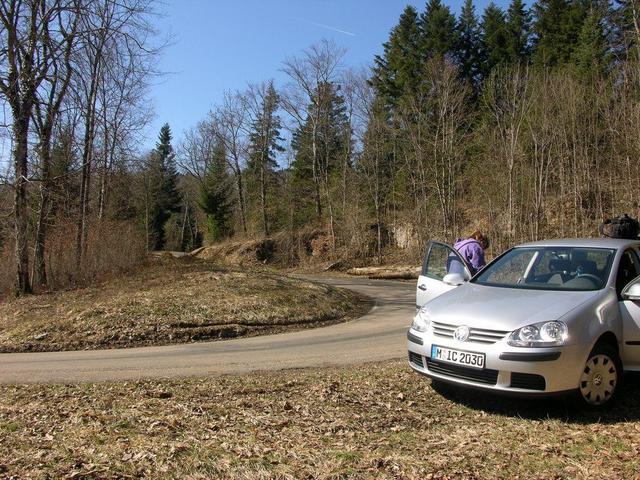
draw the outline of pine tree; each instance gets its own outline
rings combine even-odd
[[[566,0],[539,0],[534,4],[535,20],[533,27],[535,36],[534,45],[534,62],[539,65],[552,66],[567,61],[569,57],[568,47],[566,43],[565,27],[564,23],[567,15],[568,4]]]
[[[200,188],[200,194],[199,205],[205,213],[207,221],[206,228],[206,238],[211,243],[219,241],[227,237],[231,234],[231,227],[230,222],[232,214],[231,187],[231,180],[227,172],[225,147],[221,142],[214,146],[212,160],[207,166],[204,179]]]
[[[508,31],[504,12],[492,2],[486,8],[483,14],[481,25],[482,39],[483,73],[486,78],[495,67],[509,63],[510,59],[508,44]]]
[[[538,0],[534,5],[535,19],[533,27],[535,36],[534,45],[534,64],[551,67],[568,63],[578,42],[578,40],[587,11],[584,4],[579,0],[568,1],[564,0]]]
[[[269,236],[268,205],[268,192],[274,178],[274,172],[277,166],[276,156],[277,152],[285,151],[281,144],[282,140],[280,136],[281,120],[276,114],[279,100],[272,82],[267,87],[266,94],[262,100],[261,109],[253,123],[250,135],[249,160],[247,169],[250,183],[250,187],[257,184],[258,188],[249,188],[253,190],[259,190],[263,232],[265,236]]]
[[[474,5],[472,0],[466,0],[462,8],[458,24],[458,44],[456,50],[456,55],[460,70],[461,77],[467,80],[475,88],[480,80],[481,64],[480,31]]]
[[[420,48],[422,59],[425,60],[438,56],[446,57],[454,54],[456,47],[459,43],[455,17],[451,12],[448,6],[442,4],[440,0],[429,0],[425,11],[420,18],[420,24],[422,36]]]
[[[523,0],[512,0],[507,13],[507,39],[508,51],[511,63],[528,63],[530,59],[530,34],[531,26],[530,13],[526,8]]]
[[[147,171],[148,177],[148,200],[147,204],[148,240],[148,245],[151,250],[161,250],[165,243],[165,224],[171,214],[179,211],[181,206],[181,197],[177,187],[177,173],[175,163],[175,155],[171,144],[172,136],[169,124],[163,124],[155,150],[151,152]]]
[[[375,56],[371,82],[378,96],[384,99],[385,104],[393,106],[405,94],[410,94],[415,91],[420,75],[420,34],[418,14],[414,7],[408,5],[401,15],[397,26],[392,30],[388,41],[383,44],[384,54]]]
[[[575,65],[578,75],[587,80],[591,80],[595,76],[604,74],[607,68],[607,44],[602,25],[602,17],[593,7],[589,12],[583,24],[578,41],[572,56],[572,63]]]

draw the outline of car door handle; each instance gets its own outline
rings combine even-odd
[[[418,288],[423,291],[426,291],[427,289],[427,288],[425,284],[422,284],[418,285]]]

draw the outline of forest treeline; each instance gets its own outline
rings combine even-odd
[[[146,96],[161,44],[154,28],[154,2],[148,0],[3,0],[0,5],[0,97],[6,117],[2,133],[12,149],[4,152],[12,167],[0,181],[0,246],[2,253],[0,268],[0,289],[5,290],[13,283],[17,293],[84,283],[97,274],[128,267],[144,254],[144,243],[130,219],[136,216],[139,203],[143,206],[147,166],[138,160],[137,144],[150,115]]]
[[[11,130],[13,170],[4,181],[0,233],[5,268],[19,292],[83,282],[100,273],[131,264],[148,249],[187,250],[229,238],[258,238],[309,233],[322,239],[327,258],[384,260],[386,255],[416,260],[429,237],[448,240],[477,227],[489,234],[494,252],[520,241],[553,236],[591,235],[603,217],[630,210],[640,195],[640,3],[635,0],[614,3],[582,0],[538,0],[529,8],[519,0],[503,9],[492,3],[481,13],[467,0],[458,16],[439,0],[430,0],[422,12],[408,5],[369,70],[345,67],[343,49],[326,40],[282,61],[283,85],[269,80],[229,93],[174,146],[169,118],[152,152],[139,152],[139,133],[147,117],[145,95],[158,51],[152,2],[137,0],[36,0],[32,2],[6,1],[0,6],[1,38],[6,48],[0,51],[0,93],[12,112]]]

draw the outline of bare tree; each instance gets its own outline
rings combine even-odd
[[[415,163],[413,167],[420,177],[418,182],[423,190],[433,185],[439,207],[442,227],[442,234],[446,238],[457,229],[457,203],[462,169],[465,158],[465,137],[469,135],[470,125],[468,105],[469,91],[467,86],[459,80],[457,69],[446,60],[437,57],[426,63],[423,82],[417,94],[406,102],[402,115],[404,119],[404,127],[408,130],[413,157]],[[427,201],[428,193],[424,190],[423,201]]]
[[[98,86],[98,101],[101,106],[97,125],[99,144],[100,161],[98,175],[98,220],[103,220],[108,203],[110,187],[110,177],[119,155],[133,154],[135,141],[149,121],[150,109],[145,104],[145,100],[149,77],[154,74],[145,59],[133,54],[119,55],[117,50],[108,52],[109,58],[105,66],[104,79]]]
[[[387,203],[387,198],[392,179],[391,146],[389,141],[391,128],[388,121],[388,116],[381,102],[376,99],[375,91],[371,86],[363,72],[347,72],[344,82],[345,86],[345,95],[349,109],[349,122],[362,151],[356,158],[357,162],[356,167],[360,187],[369,204],[373,207],[373,218],[375,226],[376,240],[375,250],[377,262],[381,264],[383,257],[383,233]],[[345,157],[345,163],[349,160]]]
[[[522,136],[532,103],[529,91],[530,87],[529,68],[518,64],[511,69],[496,69],[485,84],[483,100],[485,106],[491,113],[498,135],[499,149],[491,148],[489,155],[494,156],[498,154],[503,158],[507,172],[507,223],[506,230],[510,240],[514,239],[514,202],[515,198],[514,183],[515,169],[523,154]]]
[[[388,125],[383,107],[378,102],[372,101],[370,109],[368,127],[363,139],[365,146],[364,151],[358,162],[358,170],[364,187],[373,206],[376,231],[376,254],[378,263],[382,262],[382,252],[383,240],[382,235],[384,206],[389,180],[389,160]]]
[[[374,92],[368,81],[368,72],[363,69],[358,70],[347,69],[342,72],[340,82],[342,89],[342,94],[345,101],[347,122],[347,126],[344,130],[345,138],[343,142],[343,156],[341,160],[341,170],[342,176],[341,183],[342,211],[343,215],[347,212],[348,186],[353,159],[358,149],[362,149],[363,141],[374,98]]]
[[[210,120],[199,121],[196,126],[186,131],[183,139],[178,148],[178,165],[185,171],[202,183],[214,159],[216,145],[218,141],[218,136]]]
[[[28,2],[9,0],[0,3],[0,44],[5,46],[0,52],[0,91],[11,107],[12,113],[13,160],[14,166],[14,218],[17,268],[16,289],[18,293],[29,293],[32,287],[29,271],[28,236],[28,210],[27,187],[29,180],[28,162],[30,122],[39,99],[40,88],[53,94],[53,109],[49,110],[49,115],[55,115],[60,99],[58,88],[63,88],[64,80],[54,88],[50,78],[55,75],[65,62],[64,58],[69,54],[71,42],[76,32],[76,16],[79,6],[76,0],[35,0]],[[47,87],[43,87],[44,82],[48,82]]]
[[[51,69],[51,74],[46,77],[38,92],[38,100],[35,104],[33,117],[38,139],[38,153],[40,161],[40,196],[37,215],[32,280],[33,284],[41,288],[47,286],[47,278],[45,264],[45,249],[47,230],[47,218],[50,206],[51,182],[51,149],[53,131],[69,87],[73,72],[71,61],[72,52],[75,46],[77,30],[83,6],[80,0],[67,5],[66,18],[58,18],[57,27],[62,39],[50,59]]]
[[[76,266],[80,269],[86,248],[90,192],[97,126],[101,109],[108,107],[99,103],[101,85],[109,81],[109,70],[115,66],[136,75],[135,82],[154,72],[153,62],[161,47],[153,47],[151,43],[156,35],[149,18],[153,13],[152,0],[93,0],[90,9],[85,12],[81,27],[81,47],[76,58],[78,72],[74,90],[79,107],[82,113],[83,128],[80,201],[77,224],[76,247]]]
[[[227,156],[227,162],[234,175],[237,190],[239,211],[244,235],[247,235],[246,195],[243,170],[246,164],[246,157],[248,150],[248,140],[247,136],[249,116],[246,101],[241,93],[226,92],[221,106],[211,113],[211,125],[219,140],[224,145]]]
[[[328,116],[328,110],[331,106],[331,97],[326,90],[336,82],[340,73],[345,50],[333,43],[324,39],[322,42],[307,49],[300,56],[287,58],[283,63],[283,71],[290,79],[290,83],[284,93],[282,102],[284,110],[289,114],[296,128],[301,129],[308,124],[311,130],[311,156],[312,176],[315,188],[314,196],[317,217],[321,218],[323,213],[322,194],[324,193],[326,199],[329,216],[329,226],[333,244],[335,247],[335,236],[333,204],[329,190],[329,170],[328,159],[321,157],[319,153],[321,137],[319,132],[321,124]]]

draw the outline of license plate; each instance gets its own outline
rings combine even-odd
[[[431,359],[443,362],[456,364],[470,367],[480,369],[484,368],[485,362],[485,354],[476,353],[463,351],[432,345],[431,352]]]

